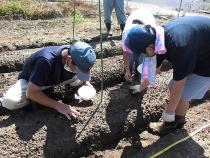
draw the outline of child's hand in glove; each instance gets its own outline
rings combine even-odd
[[[130,93],[134,94],[142,92],[141,91],[141,86],[139,85],[136,85],[128,87],[131,88],[129,89],[133,91]]]
[[[144,80],[141,82],[142,83],[137,85],[131,86],[130,87],[131,91],[132,89],[132,94],[140,93],[147,88],[149,84],[148,80]]]

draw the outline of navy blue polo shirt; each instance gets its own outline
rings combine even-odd
[[[24,79],[29,81],[40,87],[45,86],[50,86],[58,84],[64,81],[72,78],[75,74],[69,72],[64,69],[64,66],[62,62],[61,52],[65,49],[71,47],[68,45],[64,45],[62,46],[55,46],[47,47],[38,51],[34,53],[28,58],[27,58],[23,67],[23,69],[20,73],[18,78],[20,79]]]
[[[172,63],[173,71],[173,79],[177,81],[183,79],[187,76],[192,73],[203,76],[210,77],[210,18],[198,16],[185,16],[187,17],[182,17],[171,21],[164,25],[165,35],[165,43],[167,51],[165,55],[157,55],[157,67],[162,63],[163,59],[167,59]]]

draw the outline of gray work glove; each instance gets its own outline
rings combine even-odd
[[[130,93],[134,94],[139,93],[141,92],[140,87],[142,87],[138,84],[138,85],[131,86],[129,87],[131,91],[132,89],[132,92]]]

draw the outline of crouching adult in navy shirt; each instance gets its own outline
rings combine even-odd
[[[150,26],[137,26],[131,29],[127,36],[125,44],[133,53],[137,55],[141,53],[145,54],[145,56],[149,57],[153,60],[146,60],[149,62],[157,63],[157,66],[153,67],[149,67],[149,73],[144,73],[144,67],[142,70],[143,73],[149,81],[155,81],[155,74],[148,74],[155,72],[150,70],[158,67],[159,69],[164,58],[172,63],[173,75],[168,84],[170,92],[169,102],[162,114],[162,118],[164,121],[157,124],[157,126],[153,128],[160,134],[166,134],[177,129],[182,127],[185,123],[185,116],[188,109],[190,101],[193,99],[202,99],[205,94],[210,88],[210,18],[199,16],[189,16],[175,19],[165,24],[165,25],[154,28]],[[150,63],[146,63],[142,65],[155,65]]]
[[[8,109],[13,110],[21,108],[29,104],[31,100],[39,104],[52,108],[65,115],[69,120],[71,115],[75,118],[81,114],[74,109],[74,108],[61,102],[59,102],[50,98],[43,93],[43,90],[56,85],[62,85],[69,84],[73,86],[83,83],[92,86],[89,82],[90,78],[90,70],[94,64],[96,59],[96,55],[91,46],[86,43],[82,42],[77,42],[72,45],[55,46],[47,47],[36,52],[26,59],[22,72],[20,72],[17,82],[5,93],[1,99],[2,106]]]

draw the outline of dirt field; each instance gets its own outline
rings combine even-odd
[[[97,62],[93,69],[93,74],[92,82],[97,90],[97,95],[92,102],[80,102],[71,99],[72,91],[65,95],[63,86],[54,88],[54,93],[47,93],[52,97],[72,105],[82,114],[81,118],[69,121],[62,115],[55,111],[45,108],[41,106],[31,112],[25,110],[9,111],[0,107],[0,158],[15,157],[60,157],[66,157],[70,158],[77,157],[102,158],[142,158],[149,157],[171,144],[187,136],[192,132],[205,125],[210,123],[210,91],[202,100],[192,102],[191,107],[187,115],[187,123],[184,128],[161,138],[151,133],[148,127],[150,122],[157,121],[160,117],[164,106],[168,98],[167,81],[172,74],[171,70],[162,72],[158,77],[158,89],[148,88],[144,94],[132,96],[128,90],[128,83],[124,83],[123,72],[122,51],[120,43],[120,30],[118,25],[114,22],[114,37],[108,39],[104,39],[103,45],[104,65],[104,90],[101,92],[101,69],[99,31],[99,25],[98,16],[86,19],[83,23],[76,23],[76,39],[85,41],[91,44],[97,52]],[[44,46],[54,45],[69,44],[72,38],[72,25],[67,17],[58,19],[26,21],[24,20],[0,21],[0,74],[1,78],[0,83],[0,96],[16,81],[18,73],[22,68],[25,58],[35,51]],[[158,157],[178,158],[182,157],[205,158],[210,157],[210,126],[189,139],[175,146]],[[167,15],[156,15],[156,20],[161,24],[175,16]],[[103,91],[103,99],[101,103],[101,95]]]

